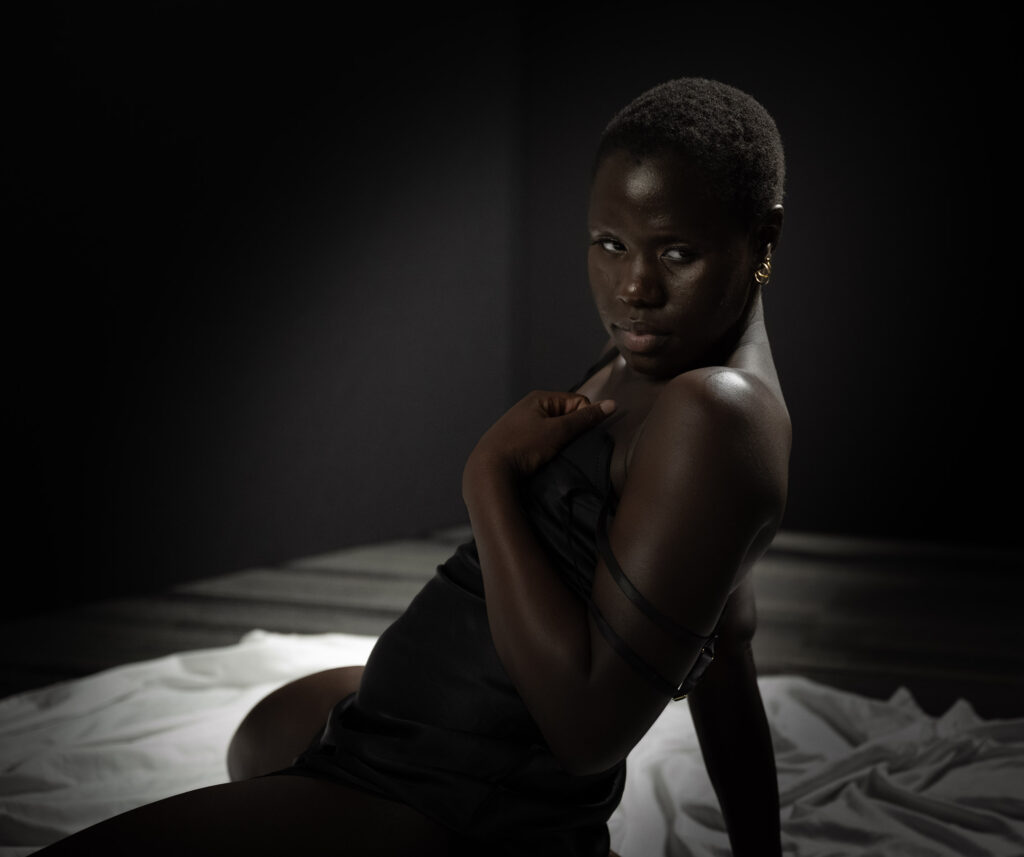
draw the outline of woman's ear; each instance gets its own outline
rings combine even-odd
[[[781,236],[784,217],[784,212],[782,204],[776,204],[769,211],[755,231],[757,250],[758,254],[763,254],[770,243],[773,254],[777,249]]]

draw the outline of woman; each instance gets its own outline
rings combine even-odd
[[[780,853],[774,762],[749,644],[755,620],[748,572],[772,540],[784,508],[791,429],[765,330],[760,296],[782,228],[783,154],[774,122],[752,98],[719,83],[685,78],[651,89],[618,114],[605,131],[595,162],[589,209],[589,277],[597,309],[610,338],[608,349],[574,392],[535,392],[514,406],[481,439],[466,462],[462,488],[475,540],[460,548],[379,640],[365,668],[332,669],[285,685],[258,705],[240,726],[229,750],[230,784],[199,790],[132,811],[60,842],[47,853],[184,853],[608,855],[607,819],[622,794],[627,754],[672,699],[690,695],[696,727],[736,855]]]

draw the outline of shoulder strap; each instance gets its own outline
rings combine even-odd
[[[592,365],[578,382],[570,388],[569,392],[574,392],[588,380],[612,361],[618,354],[617,348],[613,347],[601,355],[597,362]]]
[[[608,509],[607,504],[601,510],[596,533],[597,547],[613,579],[625,595],[649,618],[676,639],[689,643],[695,640],[703,643],[696,661],[688,674],[677,687],[664,678],[640,656],[614,631],[591,598],[587,598],[590,611],[601,633],[616,652],[637,672],[661,693],[677,700],[684,699],[693,688],[714,658],[717,634],[706,636],[700,635],[677,623],[663,614],[635,587],[622,570],[611,549],[607,531],[607,519]]]
[[[687,643],[696,640],[706,641],[711,638],[698,634],[674,621],[662,613],[635,587],[622,570],[611,549],[607,528],[608,507],[606,503],[601,510],[596,533],[596,543],[607,568],[621,590],[646,616],[675,638]]]

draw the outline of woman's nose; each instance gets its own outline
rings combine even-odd
[[[652,271],[641,262],[630,266],[627,277],[620,284],[616,297],[618,301],[630,306],[656,306],[664,301],[664,292],[660,283]]]

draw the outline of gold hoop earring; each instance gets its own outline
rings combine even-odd
[[[772,247],[770,243],[767,246],[765,258],[760,264],[754,274],[754,278],[759,285],[763,286],[767,285],[770,279],[772,271],[771,263]]]

